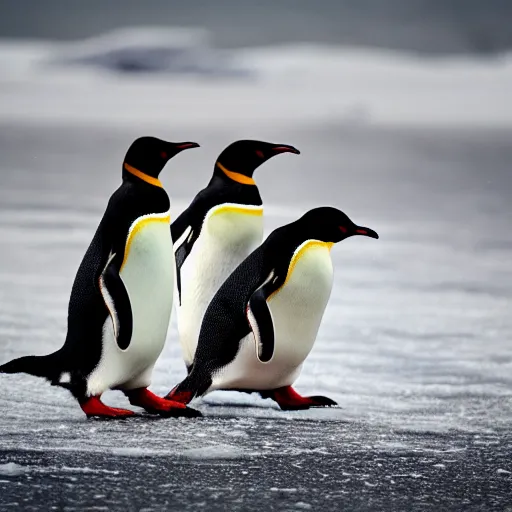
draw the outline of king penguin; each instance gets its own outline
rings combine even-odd
[[[69,389],[87,416],[118,418],[134,415],[133,411],[108,407],[99,399],[109,388],[124,391],[132,405],[140,406],[149,412],[169,416],[195,416],[200,414],[178,403],[162,399],[149,391],[153,367],[164,346],[173,302],[174,268],[169,265],[169,260],[174,258],[172,243],[169,236],[170,218],[170,200],[158,177],[167,162],[182,150],[198,147],[196,142],[173,143],[151,137],[143,137],[134,141],[128,150],[123,163],[122,184],[112,195],[98,228],[76,274],[69,301],[67,336],[63,348],[49,355],[22,357],[0,366],[0,373],[24,373],[47,378],[51,383]]]
[[[262,164],[278,154],[287,153],[300,154],[298,150],[292,146],[252,140],[239,140],[226,147],[219,156],[214,167],[213,175],[207,187],[200,191],[189,206],[171,225],[171,233],[174,243],[177,271],[177,322],[183,358],[188,370],[192,364],[204,313],[220,286],[230,274],[263,240],[263,210],[261,197],[253,177],[254,171]]]
[[[343,212],[330,207],[312,209],[298,220],[273,231],[260,247],[239,265],[220,288],[205,312],[192,369],[188,376],[168,394],[169,399],[187,403],[195,397],[217,390],[257,391],[264,397],[274,399],[283,411],[337,405],[332,399],[320,396],[303,397],[292,388],[313,345],[330,295],[333,281],[333,267],[330,254],[332,245],[355,235],[378,238],[377,233],[368,228],[355,225]]]

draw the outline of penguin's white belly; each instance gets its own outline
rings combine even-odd
[[[103,329],[102,357],[99,364],[88,379],[88,393],[97,394],[111,388],[129,389],[148,386],[150,382],[152,369],[164,346],[172,308],[175,265],[170,230],[170,220],[169,213],[148,215],[139,218],[133,223],[128,236],[123,263],[121,267],[120,274],[129,296],[133,320],[133,329],[130,344],[126,350],[120,349],[114,336],[113,324],[110,316],[106,319]]]
[[[296,250],[289,267],[285,284],[271,296],[267,301],[273,320],[275,344],[273,358],[267,363],[261,363],[257,357],[257,348],[254,336],[252,332],[242,340],[236,358],[214,377],[212,389],[250,389],[257,390],[274,389],[292,384],[297,379],[304,361],[313,347],[322,318],[331,292],[333,279],[333,269],[330,254],[330,245],[316,240],[308,240]]]
[[[261,206],[254,206],[230,204],[222,204],[209,211],[202,226],[201,233],[181,269],[181,303],[177,308],[177,321],[183,358],[188,367],[192,364],[205,311],[220,287],[238,265],[261,243],[263,236],[263,211]]]

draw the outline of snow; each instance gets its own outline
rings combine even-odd
[[[200,460],[205,459],[236,459],[248,456],[249,454],[245,451],[234,445],[218,444],[213,446],[208,446],[201,448],[191,448],[182,452],[181,456],[191,459],[196,459]],[[254,457],[255,453],[250,454]]]
[[[14,463],[7,463],[3,464],[0,464],[0,475],[3,476],[18,476],[27,472],[28,470],[27,468],[18,464]]]
[[[304,502],[298,502],[294,504],[297,509],[306,510],[311,510],[312,508],[311,504]]]

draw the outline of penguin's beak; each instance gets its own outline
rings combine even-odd
[[[194,142],[180,142],[182,143],[177,143],[175,144],[175,148],[181,151],[182,150],[200,147],[200,146],[198,143]]]
[[[300,151],[296,148],[292,146],[288,145],[277,145],[272,147],[272,151],[276,153],[287,153],[300,154]]]
[[[369,228],[365,227],[358,226],[354,226],[352,233],[354,235],[358,235],[370,237],[375,239],[379,239],[379,235],[373,230]]]

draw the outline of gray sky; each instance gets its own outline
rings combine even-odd
[[[512,1],[508,0],[248,0],[189,0],[185,2],[172,0],[61,0],[0,0],[0,37],[39,37],[53,39],[74,39],[98,34],[117,27],[148,25],[191,26],[204,26],[212,31],[215,43],[221,46],[241,46],[294,41],[326,42],[375,46],[433,52],[487,52],[512,47],[512,31],[509,26],[512,15]]]

